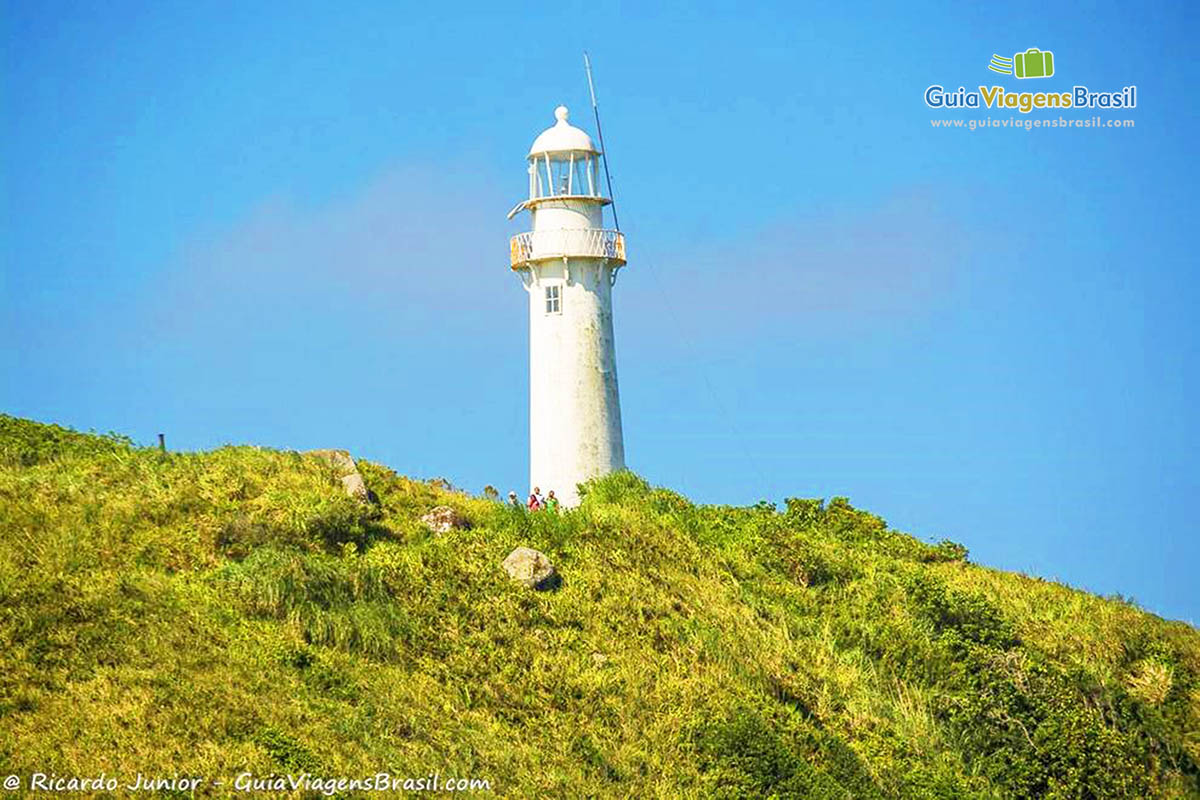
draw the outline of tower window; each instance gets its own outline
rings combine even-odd
[[[545,309],[546,313],[561,313],[561,303],[560,286],[555,285],[545,287]]]

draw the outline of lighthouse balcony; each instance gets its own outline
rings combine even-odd
[[[583,257],[605,258],[624,266],[626,262],[624,235],[620,231],[586,228],[533,231],[522,233],[512,237],[510,241],[510,263],[513,270],[526,269],[533,262],[560,258]]]

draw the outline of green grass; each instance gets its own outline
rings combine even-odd
[[[161,453],[116,436],[98,437],[0,415],[0,773],[196,775],[229,780],[239,772],[358,776],[376,773],[484,777],[504,797],[1089,798],[1200,797],[1200,633],[1124,602],[969,563],[961,546],[924,544],[843,500],[789,500],[786,508],[700,506],[625,472],[590,483],[582,507],[560,515],[528,514],[359,461],[378,508],[344,498],[336,471],[318,457],[233,446],[206,453]],[[509,581],[498,564],[520,544],[545,551],[564,577],[556,592],[534,592]],[[472,522],[471,529],[433,535],[417,519],[438,504],[454,506]]]

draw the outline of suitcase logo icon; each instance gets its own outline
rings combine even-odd
[[[1054,60],[1052,51],[1042,51],[1037,48],[1030,48],[1023,53],[1016,53],[1011,59],[994,53],[988,66],[989,70],[1002,74],[1014,75],[1019,79],[1050,77],[1054,75]]]

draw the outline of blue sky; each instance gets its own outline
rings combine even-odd
[[[1196,311],[1200,290],[1194,243],[1197,7],[1189,4],[1103,4],[1085,15],[1040,4],[876,6],[553,4],[544,9],[468,3],[422,10],[390,3],[229,3],[3,4],[0,260],[0,407],[10,413],[152,441],[160,430],[181,450],[241,442],[291,448],[341,446],[415,476],[443,476],[475,492],[487,483],[522,490],[528,463],[526,296],[507,268],[507,237],[522,228],[503,216],[525,189],[523,154],[561,101],[590,129],[581,50],[591,51],[630,264],[616,285],[615,316],[628,463],[644,476],[707,503],[843,495],[914,535],[963,541],[977,561],[1128,597],[1165,616],[1200,621],[1200,477]],[[1136,120],[1134,129],[1096,130],[932,129],[931,118],[1018,118],[1013,111],[931,111],[921,98],[932,83],[1028,90],[1138,86],[1138,109],[1101,115]],[[1055,78],[1022,82],[986,71],[988,59],[1032,47],[1055,52]]]

